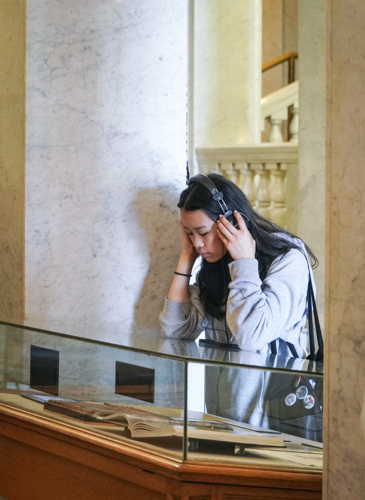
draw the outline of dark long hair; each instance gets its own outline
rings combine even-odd
[[[290,249],[297,249],[302,252],[301,247],[292,239],[297,237],[281,227],[266,219],[253,210],[248,200],[242,191],[232,182],[217,174],[212,174],[207,175],[222,193],[225,202],[229,210],[236,210],[245,214],[249,220],[248,227],[251,234],[256,243],[256,258],[259,264],[259,274],[261,281],[265,278],[272,262],[280,255],[284,256]],[[225,308],[229,290],[230,276],[228,266],[232,259],[228,252],[224,257],[222,248],[222,259],[217,262],[210,263],[203,259],[202,266],[196,278],[200,289],[200,298],[207,313],[216,318],[223,318],[225,314]],[[194,182],[181,193],[178,207],[187,211],[202,210],[216,222],[222,211],[218,203],[211,196],[207,189],[200,184]],[[319,262],[310,249],[305,245],[306,250],[311,262],[312,267],[316,267]]]

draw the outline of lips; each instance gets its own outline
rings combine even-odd
[[[208,257],[209,255],[209,253],[200,253],[200,255],[204,258]]]

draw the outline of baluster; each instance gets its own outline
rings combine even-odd
[[[290,125],[289,129],[290,135],[290,142],[297,142],[299,137],[299,110],[298,103],[295,103],[293,107],[293,116]]]
[[[270,117],[271,130],[268,142],[277,143],[283,142],[283,139],[281,129],[282,119],[278,118]]]
[[[257,206],[257,210],[260,214],[266,218],[269,218],[270,214],[270,210],[269,209],[271,204],[270,195],[270,174],[268,170],[267,171],[266,166],[263,162],[257,172],[259,176],[259,181],[256,193]]]
[[[237,175],[237,181],[236,183],[239,188],[246,194],[244,190],[245,178],[245,176],[243,172],[244,168],[245,167],[236,167]]]
[[[235,164],[233,163],[228,164],[230,165],[221,166],[221,169],[223,173],[223,175],[226,179],[231,181],[236,184],[237,180],[237,174],[235,168]]]
[[[269,210],[269,218],[275,223],[285,228],[286,226],[286,202],[285,187],[286,171],[282,169],[281,163],[277,163],[275,169],[271,170],[271,176],[272,181],[271,188],[271,199],[273,203]]]
[[[219,175],[223,175],[223,173],[221,163],[217,162],[215,165],[215,169],[211,171],[213,172],[212,173],[218,174]]]
[[[254,180],[255,172],[251,169],[251,165],[249,163],[245,163],[243,167],[239,169],[239,176],[238,174],[237,184],[246,196],[251,204],[254,205],[256,197],[256,188]]]

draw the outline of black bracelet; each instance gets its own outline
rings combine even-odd
[[[191,277],[193,275],[180,273],[175,271],[174,273],[178,275],[187,277]]]

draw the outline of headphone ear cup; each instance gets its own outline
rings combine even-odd
[[[236,221],[237,222],[234,216],[232,211],[230,210],[223,214],[226,219],[232,224],[235,225]]]
[[[239,225],[236,218],[235,219],[234,213],[231,212],[233,211],[228,211],[225,215],[226,219],[233,224],[235,228],[239,229]],[[249,229],[250,223],[249,219],[244,213],[240,212],[238,212],[243,218],[245,222],[247,228]]]

